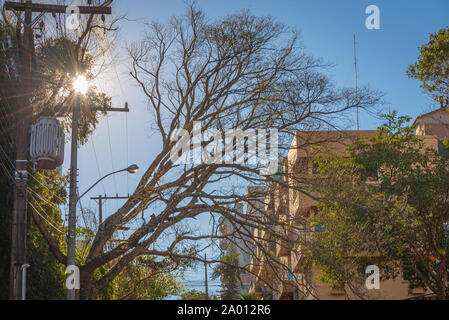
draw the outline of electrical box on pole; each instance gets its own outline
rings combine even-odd
[[[30,151],[30,155],[38,169],[53,170],[62,165],[64,160],[64,128],[59,123],[58,119],[47,117],[42,117],[31,128]]]

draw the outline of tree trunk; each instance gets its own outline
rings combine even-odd
[[[441,266],[440,265],[442,275],[441,280],[441,295],[440,299],[442,300],[446,300],[447,298],[447,289],[448,285],[447,281],[448,269],[447,262],[446,258],[443,257],[442,259]]]
[[[95,283],[93,275],[93,273],[85,273],[81,272],[80,279],[80,287],[78,299],[81,300],[95,300],[98,294],[99,290],[95,287]]]

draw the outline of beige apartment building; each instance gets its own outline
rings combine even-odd
[[[310,226],[304,221],[317,211],[317,202],[311,198],[291,188],[282,187],[281,184],[270,189],[265,196],[265,211],[277,221],[285,223],[277,225],[271,236],[268,231],[255,230],[254,239],[259,242],[253,255],[249,269],[250,273],[255,276],[250,286],[250,292],[258,292],[264,299],[287,300],[315,299],[332,300],[360,299],[347,288],[334,289],[318,280],[319,272],[317,268],[309,268],[305,272],[303,266],[303,259],[304,245],[313,233]],[[377,131],[316,131],[314,132],[297,132],[294,138],[287,157],[282,161],[282,171],[288,175],[279,174],[279,179],[289,186],[300,184],[307,181],[315,169],[312,160],[311,146],[321,146],[334,153],[343,154],[348,145],[352,144],[357,137],[371,137],[376,135]],[[417,125],[416,134],[425,137],[425,144],[429,147],[442,151],[442,140],[449,138],[449,117],[446,110],[441,109],[418,117],[415,121]],[[429,293],[423,288],[409,290],[408,282],[400,277],[396,279],[383,281],[380,276],[380,290],[367,290],[363,292],[369,299],[383,299],[390,300],[419,298]],[[265,261],[257,247],[262,247],[274,257],[271,262]],[[281,237],[274,236],[275,233]]]

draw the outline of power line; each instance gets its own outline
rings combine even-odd
[[[34,206],[31,201],[28,200],[28,203],[36,213],[37,214],[43,219],[53,228],[60,233],[65,233],[58,228],[51,222],[47,219],[45,217],[41,212],[37,209]]]
[[[11,178],[13,175],[11,171],[12,170],[8,170],[5,165],[3,161],[3,160],[0,159],[0,163],[5,175],[7,178]]]
[[[0,150],[1,150],[3,154],[5,159],[7,160],[7,164],[10,165],[11,169],[15,170],[15,166],[11,161],[10,157],[6,152],[3,147],[3,146],[0,145]]]
[[[118,84],[119,84],[122,95],[125,102],[127,101],[127,98],[122,84],[120,78],[118,74],[115,58],[113,57],[111,53],[110,54],[111,60],[114,71],[117,78]],[[129,164],[129,148],[128,127],[128,114],[125,114],[125,128],[126,148],[126,166],[130,165]],[[127,191],[129,194],[129,177],[128,175],[126,176],[127,182]]]
[[[48,200],[43,197],[38,193],[31,188],[29,188],[27,189],[41,200],[48,204],[54,208],[58,210],[60,210],[60,207],[59,207],[53,203],[52,203]]]
[[[60,200],[60,203],[64,203],[65,201],[66,200],[62,198],[58,195],[52,190],[47,186],[42,183],[43,182],[39,181],[40,180],[33,175],[35,174],[29,173],[30,178],[31,177],[37,182],[50,193],[59,200]]]
[[[129,166],[129,155],[128,130],[128,115],[126,112],[125,116],[126,138],[126,166]],[[127,182],[127,193],[129,193],[129,175],[126,176]]]
[[[95,159],[98,173],[99,179],[101,179],[102,175],[101,176],[101,171],[99,163],[95,146],[94,142],[94,138],[92,134],[90,141],[92,146]],[[104,181],[101,182],[104,193],[106,193],[106,190],[104,185]]]
[[[117,81],[119,85],[121,94],[124,101],[126,104],[127,98],[124,89],[117,70],[117,62],[111,51],[112,50],[112,46],[107,46],[107,48],[101,48],[103,49],[102,53],[104,58],[107,59],[106,55],[109,54],[109,56]],[[126,142],[125,140],[126,150],[126,166],[130,165],[129,164],[129,149],[128,120],[128,116],[129,115],[125,114],[125,136]],[[129,193],[129,176],[126,176],[127,182],[127,193]],[[109,127],[109,122],[108,125]]]
[[[88,228],[88,227],[85,214],[83,206],[82,207],[81,199],[79,199],[79,191],[77,188],[77,192],[78,202],[77,200],[78,205],[80,208],[81,212],[85,227]]]
[[[2,112],[2,117],[1,117],[3,121],[1,122],[0,123],[3,136],[5,136],[9,145],[9,148],[12,149],[14,145],[13,141],[11,137],[10,131],[13,130],[13,126],[11,124],[8,119],[10,117],[7,115],[12,113],[6,111],[4,104],[0,103],[0,109]],[[9,104],[6,99],[7,104],[9,105]],[[11,109],[10,105],[9,108]]]
[[[109,118],[108,114],[106,117],[107,121],[108,140],[109,144],[110,154],[110,158],[112,167],[112,171],[115,171],[115,168],[113,158],[112,147],[110,131]],[[118,193],[117,183],[116,180],[115,176],[113,176],[113,180],[115,188],[116,193]]]
[[[113,157],[112,147],[110,131],[109,115],[107,113],[106,115],[107,128],[108,138],[109,150],[110,158],[112,169],[112,171],[115,171],[115,167]],[[115,189],[115,192],[118,193],[117,183],[116,180],[115,176],[113,176],[113,180]],[[97,85],[99,86],[100,90],[104,92],[104,91],[98,79],[96,79],[97,81]]]

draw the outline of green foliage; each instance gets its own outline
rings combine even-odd
[[[30,218],[27,233],[27,257],[28,263],[32,266],[28,269],[27,278],[27,298],[33,300],[64,299],[65,295],[64,285],[65,281],[65,266],[59,263],[52,254],[46,241],[42,236],[31,218]],[[30,192],[29,196],[34,207],[44,214],[47,221],[43,220],[53,237],[59,244],[62,248],[66,246],[65,237],[66,232],[62,225],[62,218],[58,206],[65,203],[67,193],[66,189],[67,181],[67,177],[59,175],[59,170],[51,171],[43,173],[34,171],[30,168],[30,174],[35,178],[29,179]],[[33,210],[30,206],[29,210]]]
[[[179,300],[206,300],[206,296],[205,292],[201,292],[196,290],[190,290],[181,294],[181,299]],[[209,300],[218,300],[218,297],[214,295],[210,295],[212,296],[209,296]]]
[[[114,281],[99,294],[99,299],[130,300],[161,300],[170,296],[180,296],[184,294],[185,288],[182,280],[183,276],[182,270],[177,270],[175,266],[170,263],[166,260],[160,261],[156,261],[153,257],[147,256],[141,256],[126,266],[119,276],[114,279]],[[98,272],[98,276],[104,275],[107,270],[107,266],[102,266]]]
[[[29,218],[27,232],[27,262],[31,265],[27,273],[27,299],[56,299],[63,298],[64,294],[62,285],[64,277],[63,269],[50,252],[47,244],[30,218]],[[10,257],[13,201],[12,182],[13,145],[9,143],[13,136],[12,131],[5,133],[9,125],[14,122],[12,118],[6,119],[2,117],[1,126],[1,162],[7,167],[2,167],[0,179],[0,205],[1,209],[0,220],[0,299],[9,299]],[[56,228],[62,229],[61,217],[57,206],[63,202],[59,198],[65,199],[64,178],[59,176],[56,171],[47,174],[45,182],[41,173],[36,172],[29,168],[30,173],[37,181],[32,178],[29,179],[29,197],[35,197],[34,205],[44,212],[47,219],[53,223]],[[1,96],[0,107],[9,116],[15,112],[16,107],[12,101],[17,85],[15,77],[14,65],[17,69],[17,44],[14,31],[0,22],[0,43],[4,44],[7,49],[9,45],[6,36],[10,36],[12,47],[5,51],[0,46],[0,92]],[[64,236],[52,231],[56,239],[64,242]],[[47,185],[45,188],[36,181]],[[27,217],[31,217],[30,209]]]
[[[420,55],[417,62],[409,67],[406,74],[411,78],[420,80],[422,83],[421,87],[433,95],[434,99],[444,105],[449,105],[449,27],[446,28],[440,30],[436,33],[430,34],[429,42],[420,48]]]
[[[5,170],[0,169],[0,244],[0,300],[8,299],[9,295],[9,285],[10,263],[11,233],[12,210],[13,202],[12,185],[11,181],[4,171]],[[5,146],[4,140],[2,139],[1,147],[4,148]]]
[[[258,293],[254,292],[250,293],[241,293],[238,297],[239,300],[262,300]]]
[[[231,250],[221,258],[221,262],[217,265],[212,274],[212,279],[220,278],[222,286],[221,295],[221,300],[233,300],[237,298],[240,292],[241,286],[241,280],[240,278],[241,270],[239,266],[239,254]]]
[[[81,72],[85,73],[88,78],[92,79],[91,69],[93,65],[93,58],[86,53],[82,54],[78,53],[73,42],[62,38],[48,40],[36,48],[37,69],[35,74],[37,87],[33,95],[34,120],[41,116],[64,116],[63,124],[67,127],[71,121],[68,113],[74,104],[72,84],[72,75]],[[27,273],[27,299],[64,299],[65,267],[56,260],[50,250],[46,240],[42,236],[31,218],[32,207],[28,207],[27,260],[31,266]],[[58,206],[64,203],[67,196],[66,189],[67,177],[59,175],[59,171],[43,172],[35,171],[30,167],[29,198],[35,208],[43,215],[42,222],[59,245],[62,252],[66,253],[66,231],[62,226],[62,218]],[[0,299],[8,299],[9,293],[10,254],[11,240],[11,224],[13,205],[12,186],[10,176],[13,172],[9,169],[13,160],[13,146],[7,141],[12,138],[12,134],[6,134],[8,124],[13,122],[12,118],[8,121],[2,120],[0,143],[2,148],[6,153],[1,154],[2,162],[8,163],[7,171],[1,169],[0,184],[1,195],[0,200],[1,213],[0,225]],[[17,59],[18,50],[14,31],[6,26],[0,20],[0,42],[6,45],[0,45],[0,91],[1,95],[0,106],[8,114],[14,114],[17,103],[13,103],[14,97],[23,93],[17,91],[18,85],[13,71],[18,66]],[[83,109],[80,132],[80,141],[84,143],[98,121],[97,114],[90,109]],[[93,108],[110,106],[110,99],[100,92],[93,86],[86,96],[86,105]],[[77,252],[77,260],[81,265],[83,261],[82,252]],[[7,50],[2,49],[8,47],[7,35],[11,37],[12,47]],[[79,229],[76,231],[88,237],[88,230]]]
[[[422,139],[414,135],[414,126],[407,126],[408,117],[399,117],[394,113],[385,117],[388,122],[378,129],[378,135],[369,139],[358,139],[347,151],[346,155],[323,156],[317,151],[315,160],[319,167],[320,174],[314,187],[321,193],[322,198],[318,206],[319,210],[310,220],[311,225],[323,225],[326,231],[314,234],[307,254],[309,262],[320,267],[323,281],[337,286],[349,282],[363,284],[365,267],[372,264],[378,265],[382,269],[382,279],[394,278],[406,270],[413,285],[425,285],[440,297],[446,297],[446,284],[449,240],[444,231],[444,226],[449,220],[449,156],[439,156],[437,151],[426,147]]]
[[[77,101],[73,87],[73,81],[79,74],[83,74],[90,83],[89,89],[82,101],[82,113],[79,126],[79,138],[81,144],[87,142],[87,138],[94,130],[99,120],[97,110],[100,108],[106,108],[111,106],[111,99],[103,93],[99,92],[97,87],[93,84],[94,76],[92,69],[94,62],[94,58],[85,51],[83,55],[77,48],[76,43],[64,38],[57,39],[49,39],[37,48],[36,53],[38,64],[38,86],[35,91],[34,108],[35,117],[46,116],[61,116],[65,119],[62,122],[69,133],[70,125],[70,113],[73,107],[77,105]]]
[[[4,116],[1,116],[0,123],[0,206],[0,296],[0,300],[8,299],[9,295],[10,256],[11,242],[11,229],[13,201],[12,184],[11,176],[13,173],[12,167],[13,155],[12,147],[10,143],[11,135],[7,132],[9,125]],[[8,73],[10,66],[8,62],[11,56],[12,52],[6,52],[1,49],[2,42],[6,44],[6,38],[8,34],[12,36],[12,31],[2,25],[0,20],[0,109],[11,114],[10,105],[3,100],[4,93],[8,88],[10,84]]]

